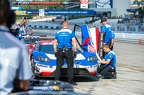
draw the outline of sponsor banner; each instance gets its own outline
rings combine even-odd
[[[112,31],[116,31],[115,26],[112,26]]]
[[[60,2],[30,2],[24,1],[26,2],[13,2],[13,5],[60,5],[62,3]]]
[[[84,15],[93,16],[94,14],[94,10],[45,10],[45,15]],[[26,10],[26,13],[32,14],[35,13],[39,13],[39,10]]]
[[[125,25],[114,24],[112,25],[111,23],[112,30],[115,32],[144,32],[144,25],[133,25],[129,26]],[[101,30],[101,24],[97,23],[92,26],[97,27],[98,27],[99,30]]]
[[[15,11],[16,15],[26,15],[26,11],[19,11],[17,10]]]
[[[125,26],[117,26],[117,31],[125,31]]]
[[[94,0],[95,2],[95,7],[98,8],[113,8],[113,0]]]
[[[88,0],[80,0],[80,8],[88,8]]]
[[[27,1],[25,0],[14,0],[18,2],[21,1],[22,2],[23,1]],[[26,0],[29,1],[35,1],[33,0]]]
[[[30,5],[60,5],[62,3],[60,2],[29,2]]]
[[[40,2],[36,2],[34,1],[35,2],[23,1],[19,1],[17,2],[13,2],[13,5],[79,5],[81,3],[79,2],[43,2],[45,1],[42,2],[38,1]]]
[[[12,7],[12,10],[22,10],[22,6],[18,6],[20,7]]]
[[[138,32],[144,32],[144,26],[140,25],[139,27],[138,25]]]
[[[130,32],[136,31],[136,26],[127,26],[127,31],[132,31]]]

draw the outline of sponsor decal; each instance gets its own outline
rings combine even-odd
[[[88,8],[88,0],[80,0],[80,8]]]

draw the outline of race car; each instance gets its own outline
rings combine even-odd
[[[52,80],[45,80],[37,79],[33,79],[31,80],[30,81],[30,85],[28,90],[30,91],[34,91],[38,90],[41,91],[39,90],[44,90],[47,91],[45,90],[52,91],[69,91],[73,92],[74,91],[74,87],[70,84],[67,82],[58,81]]]
[[[66,20],[61,16],[57,16],[56,18],[52,19],[52,22],[62,22]]]
[[[56,67],[56,58],[54,54],[53,45],[53,39],[48,39],[50,40],[42,40],[38,41],[35,43],[35,47],[32,51],[30,55],[31,67],[32,71],[35,76],[43,77],[47,77],[54,76],[54,74]],[[84,75],[84,76],[87,75],[92,75],[92,76],[96,75],[97,71],[98,64],[97,59],[98,61],[96,54],[94,53],[83,51],[79,49],[77,49],[77,56],[74,61],[74,72],[75,76]],[[66,62],[64,62],[62,67],[62,71],[61,72],[63,76],[67,75],[67,66]]]
[[[35,46],[35,42],[41,40],[40,37],[41,36],[23,36],[21,40],[22,40],[22,43],[23,41],[26,45],[28,50],[28,56],[30,56],[31,52],[34,48]]]
[[[31,44],[41,39],[40,38],[39,36],[28,37],[30,36],[23,36],[21,40],[27,45]]]

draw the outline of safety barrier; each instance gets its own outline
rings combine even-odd
[[[140,39],[117,38],[115,39],[116,42],[130,42],[130,43],[134,43],[134,44],[144,44],[144,41],[143,42],[141,38]],[[143,40],[144,40],[144,39]]]
[[[38,29],[61,29],[61,26],[43,26],[33,25],[29,25],[27,26],[35,29],[37,28]]]
[[[136,44],[144,44],[144,32],[143,34],[135,33],[128,33],[122,32],[124,33],[116,32],[115,33],[115,41],[119,42],[117,41],[122,42],[128,42]],[[43,30],[35,29],[34,32],[35,30],[35,35],[40,35],[38,36],[47,35],[45,36],[49,37],[49,35],[55,35],[55,33],[59,30]],[[81,33],[79,31],[75,31],[77,32],[75,33],[78,38],[81,37]]]
[[[115,33],[116,31],[125,32],[140,32],[144,33],[144,25],[132,26],[116,25],[111,27],[113,28],[112,29]],[[45,26],[39,25],[41,26],[37,25],[29,25],[29,27],[33,28],[37,28],[42,29],[40,28],[45,29],[61,29],[61,26],[57,25],[55,25],[51,26],[53,25]],[[88,24],[89,27],[94,27],[94,26],[98,28],[100,31],[101,27],[101,24]],[[82,24],[81,23],[81,25],[82,25]]]

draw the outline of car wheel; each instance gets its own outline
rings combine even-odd
[[[35,75],[35,71],[34,62],[33,56],[32,55],[31,62],[31,69],[34,75]]]

